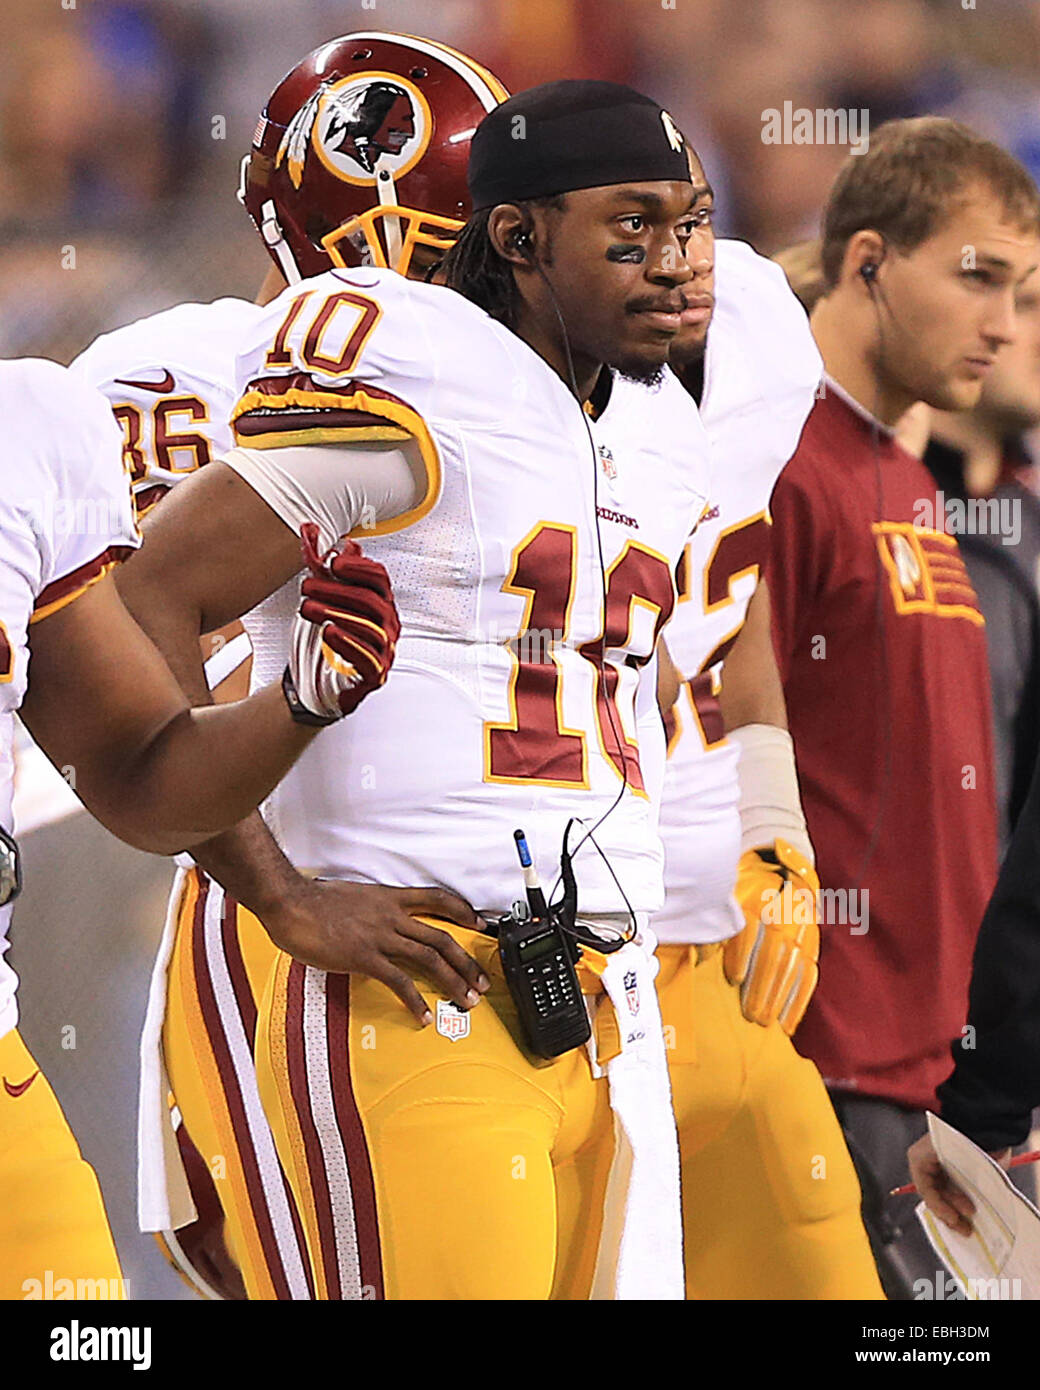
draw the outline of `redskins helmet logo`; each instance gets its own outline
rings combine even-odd
[[[323,84],[289,123],[276,156],[276,166],[285,161],[294,187],[300,186],[308,152],[312,150],[331,173],[351,184],[374,185],[380,172],[387,170],[395,180],[409,171],[426,151],[432,131],[432,117],[428,103],[418,88],[396,74],[371,72]]]

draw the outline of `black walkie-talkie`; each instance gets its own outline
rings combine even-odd
[[[527,900],[527,913],[522,902],[515,904],[512,913],[498,920],[499,953],[507,986],[517,1009],[528,1046],[533,1054],[548,1059],[585,1044],[592,1033],[575,966],[582,953],[576,938],[564,928],[564,909],[574,910],[572,902],[555,911],[546,905],[523,831],[517,830],[514,835],[522,868]]]

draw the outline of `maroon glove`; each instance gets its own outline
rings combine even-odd
[[[321,557],[318,552],[318,527],[311,522],[302,526],[303,557],[311,574],[303,580],[300,614],[295,621],[288,672],[299,704],[317,722],[332,722],[351,713],[370,692],[384,684],[392,664],[400,625],[387,572],[381,564],[364,556],[356,543],[345,538]]]

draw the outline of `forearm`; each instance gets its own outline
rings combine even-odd
[[[193,856],[197,863],[234,898],[264,922],[275,916],[278,909],[300,885],[301,877],[283,853],[257,811],[231,830],[194,848]]]
[[[812,863],[813,853],[803,814],[782,684],[772,643],[769,593],[765,581],[760,582],[750,604],[745,625],[723,667],[720,701],[727,731],[740,748],[739,774],[741,795],[742,848],[746,850],[771,844],[777,838],[785,839]]]
[[[149,582],[140,578],[129,562],[116,573],[116,586],[127,609],[143,631],[159,650],[192,706],[198,707],[211,705],[212,697],[206,679],[200,639],[203,629],[203,616],[199,606],[178,596],[168,596],[165,603],[160,594],[152,594]]]
[[[200,635],[208,625],[201,603],[181,591],[164,595],[161,575],[156,566],[124,565],[116,575],[117,586],[128,610],[159,650],[193,707],[203,709],[213,705],[213,696],[206,679],[204,660],[204,642],[200,644]],[[256,811],[251,811],[246,820],[213,839],[193,837],[191,847],[195,860],[238,900],[255,911],[260,895],[250,893],[251,886],[275,882],[274,866],[280,863],[287,876],[293,872]],[[252,854],[257,858],[257,873],[251,873]],[[147,522],[145,530],[147,540],[150,528]]]
[[[211,839],[202,840],[192,846],[193,859],[235,899],[259,917],[272,914],[274,904],[285,899],[300,878],[281,851],[256,810],[238,825]],[[149,602],[146,595],[138,594],[139,610],[134,613],[164,656],[194,706],[209,706],[213,700],[206,682],[198,638],[203,619],[200,608],[175,610],[172,606]]]
[[[745,624],[724,663],[719,701],[727,731],[751,724],[767,724],[786,730],[788,726],[783,688],[772,643],[770,602],[767,583],[761,580],[750,603]]]
[[[274,789],[317,731],[293,722],[279,685],[274,685],[237,704],[179,712],[142,746],[126,750],[122,765],[87,779],[91,790],[83,793],[87,805],[115,834],[142,849],[166,855],[196,846],[247,816]]]
[[[658,639],[657,650],[658,661],[656,689],[658,708],[662,718],[666,718],[678,700],[683,682],[682,674],[673,659],[663,636]]]

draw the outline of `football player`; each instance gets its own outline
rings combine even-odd
[[[656,380],[679,322],[694,189],[682,135],[654,102],[610,83],[559,83],[524,94],[484,117],[468,173],[476,212],[447,258],[448,291],[375,270],[336,270],[292,288],[275,302],[241,357],[235,450],[185,483],[154,517],[151,561],[128,573],[125,595],[188,680],[194,635],[261,602],[269,636],[259,675],[285,646],[286,589],[299,563],[283,543],[298,517],[317,526],[323,545],[346,530],[365,534],[395,581],[404,623],[393,709],[267,804],[264,825],[255,820],[197,856],[240,905],[279,919],[311,966],[297,970],[279,955],[260,1009],[256,1053],[263,1097],[303,1227],[317,1297],[587,1297],[590,1291],[681,1294],[675,1144],[646,938],[627,940],[615,962],[589,951],[580,970],[596,1016],[594,1057],[573,1048],[550,1062],[529,1056],[493,938],[478,928],[507,910],[519,888],[512,831],[523,825],[547,890],[565,868],[567,822],[581,818],[571,844],[582,918],[632,937],[661,899],[650,759],[642,763],[640,734],[659,727],[647,666],[674,598],[673,570],[704,506],[707,445],[694,404],[668,374],[652,392],[620,375]],[[475,930],[413,917],[426,956],[401,956],[392,887],[418,881],[460,893],[482,910]],[[612,1170],[621,1196],[611,1105],[635,1153],[626,1222],[604,1197]],[[329,975],[325,936],[333,919],[357,925],[357,958],[348,976]],[[457,1220],[465,1209],[482,1213],[460,1253]],[[208,886],[195,884],[196,914],[208,913]],[[636,1066],[659,1085],[632,1086]],[[294,153],[313,157],[302,133]]]
[[[666,906],[654,919],[661,968],[658,980],[681,1149],[687,1297],[808,1300],[882,1296],[860,1214],[858,1181],[816,1066],[798,1056],[791,1039],[815,985],[818,938],[813,853],[802,812],[784,702],[769,631],[768,591],[761,574],[768,551],[769,498],[813,405],[822,367],[806,317],[779,269],[740,242],[713,239],[709,215],[691,237],[687,254],[695,276],[683,290],[687,307],[669,355],[674,371],[697,401],[714,450],[710,505],[687,549],[679,576],[679,601],[665,639],[676,678],[664,703],[671,738],[660,821],[666,853]]]
[[[110,572],[140,544],[116,429],[105,400],[55,363],[27,360],[0,363],[0,404],[7,432],[4,486],[0,504],[0,1077],[0,1297],[14,1300],[52,1287],[65,1297],[123,1297],[119,1268],[95,1175],[82,1158],[53,1093],[17,1033],[16,975],[4,959],[13,900],[21,886],[16,844],[12,837],[13,727],[16,710],[50,759],[65,771],[85,805],[114,833],[142,849],[167,854],[207,838],[218,825],[231,825],[265,796],[312,739],[317,724],[301,725],[277,682],[243,703],[209,711],[192,711],[160,655],[125,611]],[[398,626],[384,572],[346,547],[334,560],[337,573],[317,566],[310,619],[298,618],[285,672],[321,717],[341,717],[386,678]],[[351,655],[352,676],[337,652]]]
[[[336,38],[305,57],[279,82],[264,107],[242,173],[239,195],[273,261],[255,304],[235,299],[178,306],[100,337],[72,366],[108,396],[121,427],[139,510],[146,513],[170,488],[231,448],[235,352],[267,303],[288,284],[339,266],[377,265],[421,278],[442,258],[471,209],[465,177],[471,134],[485,113],[508,95],[499,81],[478,63],[445,45],[409,36],[364,31]],[[266,932],[188,860],[173,887],[167,932],[158,958],[142,1052],[141,1138],[141,1227],[158,1231],[174,1262],[200,1291],[242,1297],[238,1268],[252,1296],[308,1298],[310,1293],[299,1219],[279,1165],[256,1086],[252,1051],[257,999],[274,952]],[[248,687],[250,640],[263,646],[268,626],[247,616],[236,622],[203,639],[207,683],[218,701]],[[219,1202],[226,1216],[226,1232],[211,1220],[181,1221]],[[167,1093],[177,1101],[179,1152],[170,1150]],[[175,1186],[172,1207],[163,1172],[168,1166]],[[187,1165],[191,1194],[184,1189],[180,1157]],[[202,891],[206,912],[195,910]]]
[[[123,435],[139,519],[176,483],[232,446],[230,418],[236,349],[264,306],[289,284],[337,265],[376,264],[421,276],[439,261],[468,214],[465,174],[470,134],[482,115],[508,93],[493,75],[460,52],[429,40],[378,32],[359,32],[337,38],[308,54],[278,83],[257,123],[251,153],[244,158],[238,195],[273,261],[254,302],[228,297],[209,303],[184,303],[100,336],[72,364],[72,369],[109,398]],[[249,640],[239,623],[204,638],[208,682],[216,698],[238,698],[248,687]],[[396,91],[399,110],[415,110],[411,128],[386,132],[393,149],[374,143],[367,114]]]

